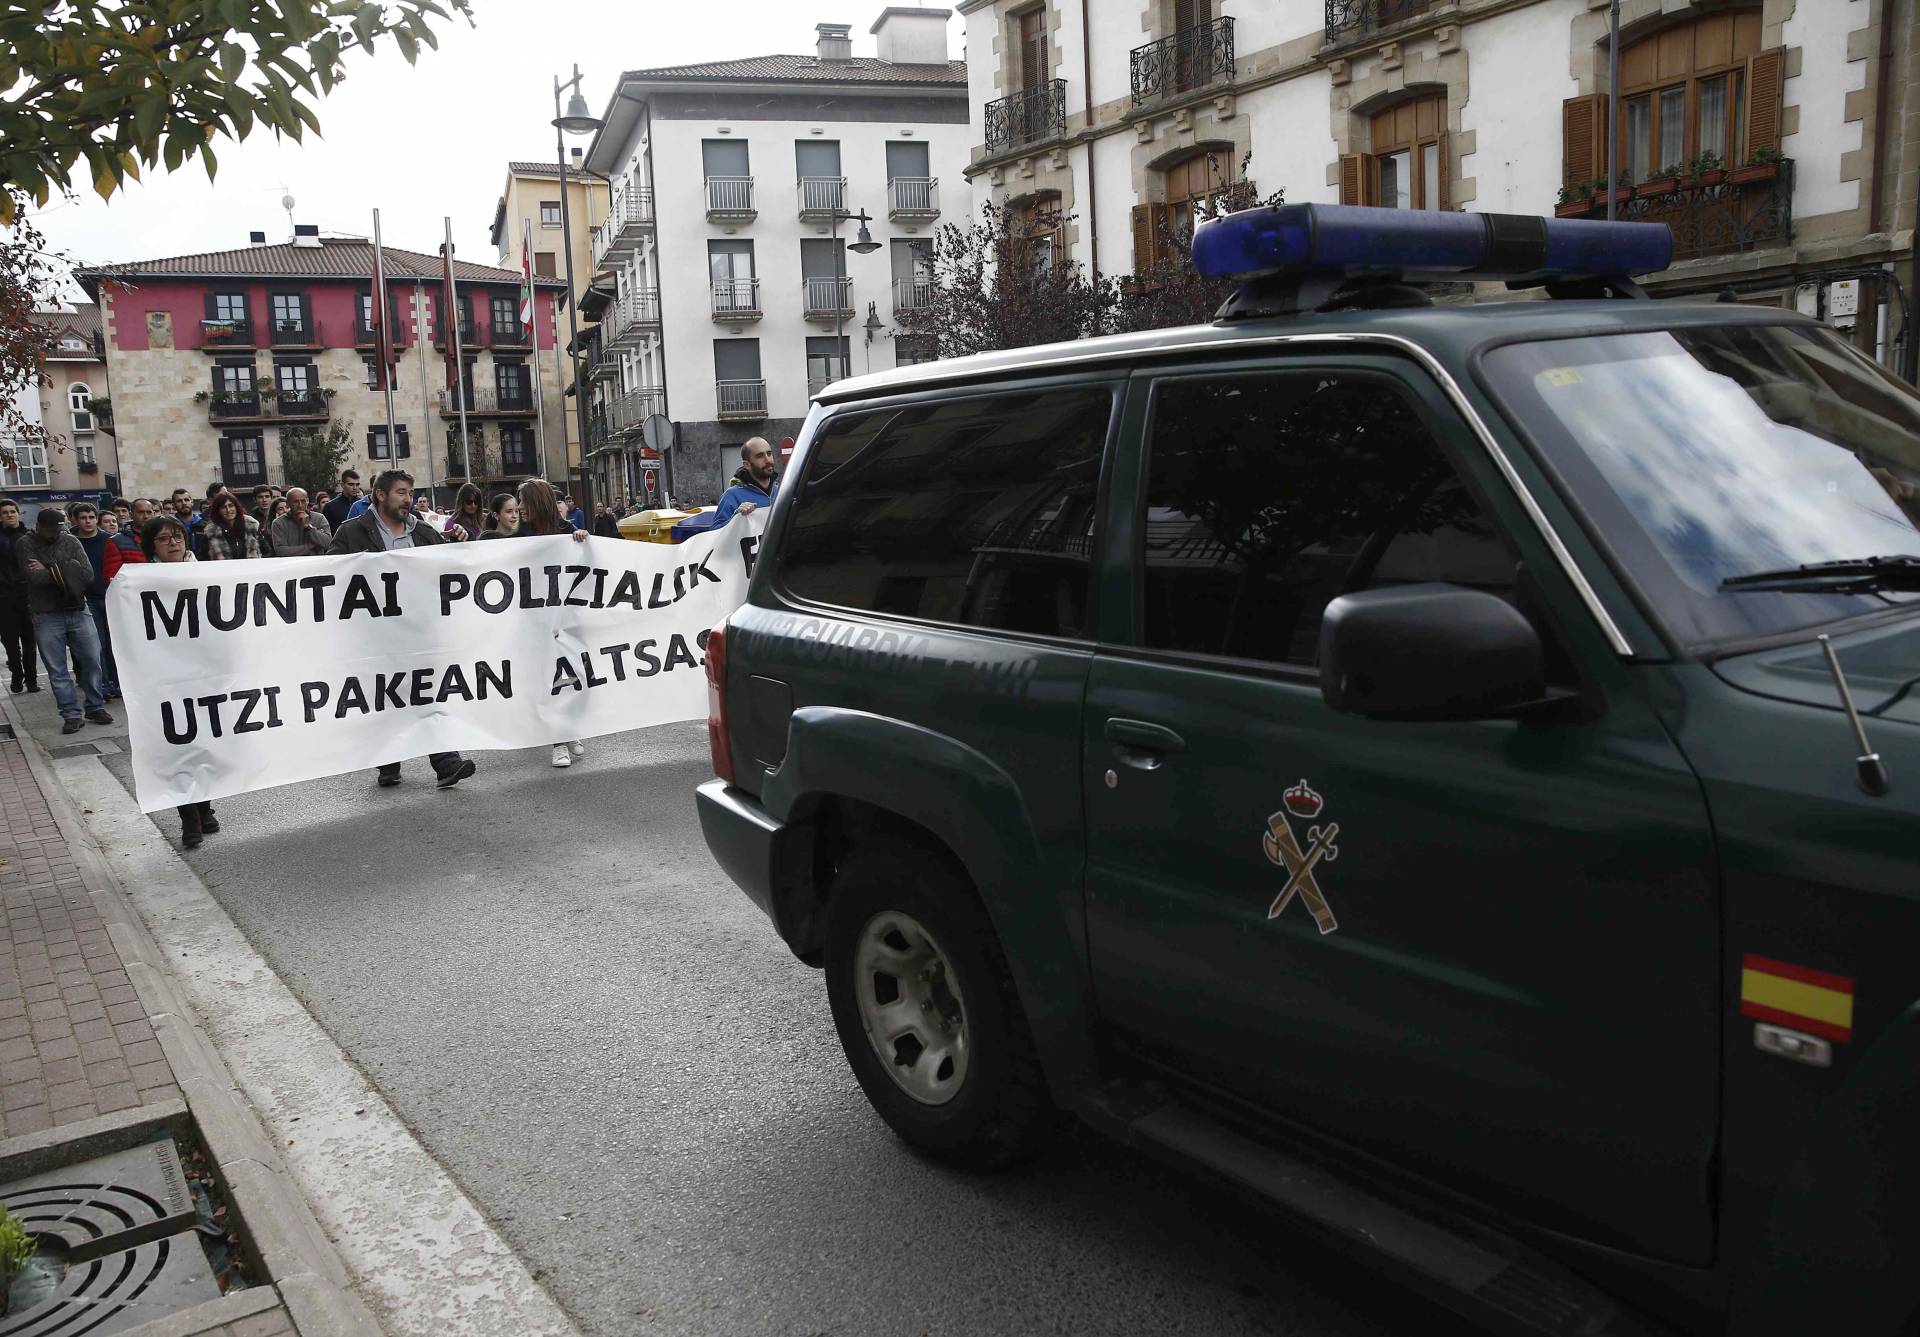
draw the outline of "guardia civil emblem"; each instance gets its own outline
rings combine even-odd
[[[1338,823],[1317,824],[1326,800],[1304,780],[1283,793],[1283,809],[1270,815],[1262,845],[1269,860],[1287,871],[1288,879],[1272,902],[1267,916],[1271,919],[1280,916],[1296,896],[1303,902],[1324,936],[1339,927],[1314,874],[1317,864],[1334,862],[1339,854],[1335,841],[1339,831]],[[1302,828],[1305,842],[1295,831],[1296,822]]]

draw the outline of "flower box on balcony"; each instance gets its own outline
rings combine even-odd
[[[1774,160],[1755,163],[1750,163],[1733,169],[1726,175],[1731,184],[1742,185],[1775,178],[1779,171],[1779,161]]]
[[[1596,203],[1592,196],[1565,200],[1555,205],[1555,217],[1579,217],[1591,212]]]
[[[1677,177],[1656,177],[1640,183],[1635,189],[1635,198],[1649,199],[1674,193],[1680,186],[1680,181]]]

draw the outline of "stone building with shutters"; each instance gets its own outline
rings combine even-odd
[[[565,283],[568,265],[562,233],[571,237],[572,270],[577,296],[585,293],[592,278],[592,239],[609,215],[609,182],[584,172],[583,149],[576,147],[568,167],[565,191],[566,225],[563,230],[560,169],[554,161],[509,161],[503,189],[489,229],[499,268],[521,273],[530,235],[533,274]],[[567,462],[564,475],[556,464],[549,467],[554,478],[577,479],[581,471],[583,452],[578,416],[569,401],[566,419]],[[562,340],[549,356],[545,373],[563,386],[572,380],[571,364]]]
[[[285,481],[280,446],[287,431],[345,420],[353,424],[353,451],[346,463],[366,476],[392,466],[412,472],[418,486],[514,481],[539,472],[543,455],[542,424],[553,436],[544,457],[554,478],[564,478],[560,416],[566,401],[551,368],[560,281],[537,279],[533,324],[520,322],[520,274],[456,259],[455,273],[467,438],[459,440],[462,396],[452,391],[455,341],[443,305],[441,257],[389,246],[384,249],[395,355],[394,433],[389,441],[383,392],[374,388],[373,247],[366,240],[322,237],[315,226],[300,225],[289,243],[268,244],[263,232],[239,249],[81,268],[74,277],[97,300],[123,494],[164,497],[177,486],[199,493],[216,480],[236,489]]]
[[[1037,229],[1063,217],[1049,243],[1104,274],[1129,274],[1155,257],[1156,239],[1183,228],[1244,171],[1259,196],[1283,189],[1289,201],[1605,217],[1610,102],[1607,0],[963,0],[976,142],[967,174],[977,195],[1026,213]],[[1651,285],[1660,294],[1721,294],[1819,312],[1889,362],[1910,351],[1895,345],[1913,278],[1913,234],[1920,201],[1920,33],[1913,8],[1882,0],[1622,0],[1616,216],[1667,221],[1676,235],[1676,265]]]
[[[94,303],[81,303],[64,310],[35,313],[34,320],[54,336],[37,390],[39,417],[48,441],[14,445],[0,461],[0,487],[20,502],[28,515],[36,499],[117,490],[119,473],[114,433],[115,429],[99,309]]]
[[[965,65],[949,58],[950,9],[887,6],[869,29],[874,54],[857,54],[849,25],[819,23],[813,51],[624,72],[584,161],[612,181],[611,213],[593,239],[596,276],[581,309],[598,323],[588,339],[589,455],[597,495],[641,495],[656,462],[642,425],[655,414],[668,420],[666,471],[677,499],[712,502],[739,463],[738,445],[756,434],[778,444],[803,424],[812,394],[833,379],[925,358],[924,346],[893,337],[895,315],[925,298],[931,244],[939,226],[967,214],[972,196],[960,174],[971,142]],[[875,250],[855,251],[863,211]]]

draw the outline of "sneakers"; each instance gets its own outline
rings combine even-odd
[[[584,742],[575,740],[568,743],[567,746],[572,757],[576,759],[582,758],[585,753]]]
[[[560,743],[552,746],[551,763],[554,768],[569,768],[572,763],[572,756],[568,744]]]
[[[71,717],[64,720],[62,727],[62,734],[71,734],[79,732],[84,726],[84,721],[77,717]]]
[[[441,789],[451,788],[462,780],[470,777],[476,773],[477,765],[472,759],[465,759],[438,776],[437,787]]]
[[[115,721],[111,714],[102,708],[88,711],[85,716],[86,720],[97,725],[112,725]]]

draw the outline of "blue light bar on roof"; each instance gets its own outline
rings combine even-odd
[[[1206,277],[1248,277],[1265,274],[1392,275],[1488,280],[1539,277],[1602,277],[1662,271],[1672,260],[1672,237],[1667,225],[1493,214],[1422,211],[1340,205],[1296,204],[1252,209],[1206,221],[1195,232],[1192,254],[1195,266]]]

